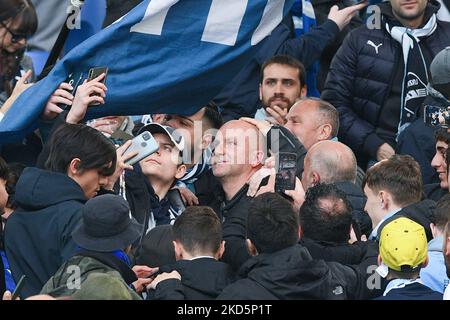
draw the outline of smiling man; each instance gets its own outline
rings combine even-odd
[[[53,135],[50,145],[50,153],[46,163],[46,170],[35,168],[25,168],[16,186],[16,200],[18,207],[14,214],[9,217],[5,230],[5,244],[7,255],[14,278],[17,282],[23,274],[27,276],[26,283],[21,293],[22,298],[37,294],[48,279],[53,275],[63,262],[75,252],[76,246],[72,239],[71,234],[81,217],[81,210],[87,200],[96,196],[100,189],[108,184],[108,177],[114,173],[116,166],[116,151],[114,145],[100,132],[87,126],[78,124],[65,124],[58,128]]]

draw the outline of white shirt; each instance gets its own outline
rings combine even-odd
[[[450,284],[449,284],[444,292],[443,299],[444,300],[450,300]]]
[[[369,240],[375,240],[377,236],[378,230],[382,223],[383,223],[388,219],[401,210],[401,208],[389,213],[385,216],[383,218],[372,231],[372,232],[369,237]]]

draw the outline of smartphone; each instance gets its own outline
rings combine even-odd
[[[136,152],[138,152],[138,154],[125,162],[126,164],[133,165],[138,162],[157,151],[159,148],[159,143],[155,139],[150,132],[146,131],[132,139],[132,143],[127,149],[124,154],[125,155]]]
[[[295,190],[296,177],[297,155],[293,153],[280,152],[278,156],[278,169],[276,174],[275,185],[275,192],[283,194],[285,190]]]
[[[89,70],[87,82],[91,81],[99,76],[104,73],[105,73],[105,76],[101,82],[101,83],[105,84],[107,75],[108,73],[108,67],[94,67],[96,68],[92,68]],[[99,103],[93,103],[89,105],[92,106],[97,106],[101,104]],[[94,93],[91,95],[99,96],[99,94],[98,93]]]
[[[425,124],[435,127],[442,128],[449,128],[450,126],[450,106],[444,107],[446,106],[439,106],[425,105],[424,110],[424,120]]]
[[[11,300],[15,300],[19,295],[24,285],[25,285],[25,282],[26,276],[24,275],[23,274],[19,281],[13,293],[12,292],[12,296]]]

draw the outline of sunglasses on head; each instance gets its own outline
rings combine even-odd
[[[4,27],[11,35],[11,42],[13,43],[17,43],[24,39],[26,40],[27,36],[26,34],[20,33],[16,33],[14,32],[10,29],[2,22],[0,22],[0,25]]]

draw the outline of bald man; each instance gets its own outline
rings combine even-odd
[[[370,218],[364,210],[366,199],[362,189],[355,184],[357,173],[357,164],[355,155],[349,147],[339,142],[327,140],[315,143],[308,151],[304,163],[304,169],[301,181],[305,190],[319,183],[334,183],[341,190],[345,192],[352,205],[353,209],[352,213],[354,220],[358,223],[361,233],[369,237],[372,225]]]
[[[337,110],[329,103],[317,98],[303,98],[294,104],[287,115],[287,122],[284,126],[288,129],[299,139],[308,151],[316,142],[327,140],[330,140],[336,137],[339,129],[339,116]]]
[[[248,210],[251,198],[246,195],[248,187],[247,182],[252,176],[257,171],[262,167],[266,153],[265,140],[257,128],[253,125],[247,122],[239,120],[234,120],[227,123],[220,128],[215,140],[216,146],[211,161],[212,168],[214,176],[220,181],[224,192],[224,202],[222,206],[221,213],[223,220],[223,237],[225,241],[225,251],[222,260],[230,264],[236,270],[250,257],[247,251],[245,242],[247,235],[246,229]]]

